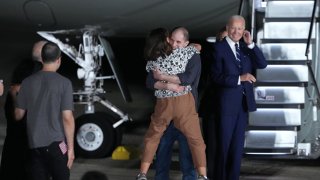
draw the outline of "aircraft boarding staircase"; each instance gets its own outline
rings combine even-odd
[[[245,154],[254,155],[266,155],[273,158],[299,158],[312,159],[320,157],[320,135],[319,96],[316,82],[320,83],[320,61],[318,56],[319,48],[319,24],[317,20],[313,25],[310,44],[309,59],[305,55],[311,21],[314,7],[319,6],[312,0],[267,0],[265,10],[264,24],[262,30],[257,33],[257,43],[263,52],[268,62],[268,68],[256,71],[257,81],[255,85],[255,96],[258,108],[256,112],[250,113],[247,131],[245,141]],[[315,13],[318,18],[318,10],[314,10]]]

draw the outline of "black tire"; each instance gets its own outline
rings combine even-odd
[[[115,133],[115,140],[113,149],[114,149],[121,144],[122,141],[123,131],[122,125],[118,126],[117,128],[113,128],[113,130]],[[100,115],[98,116],[101,116],[108,120],[112,125],[118,121],[119,119],[119,117],[113,116],[107,113],[103,112],[97,112],[95,113]]]
[[[113,129],[115,133],[115,138],[114,149],[120,145],[121,145],[122,141],[123,133],[123,128],[122,128],[123,126],[121,125],[116,128],[113,128]],[[118,118],[119,119],[111,118],[110,118],[110,122],[113,124],[117,122],[120,119]],[[104,114],[107,115],[109,114]]]
[[[120,140],[121,142],[122,136],[118,128],[114,129],[112,125],[115,120],[115,118],[105,113],[99,112],[92,114],[85,114],[81,116],[76,119],[75,142],[75,152],[77,157],[90,158],[99,158],[106,157],[110,156],[112,152],[119,143],[119,136],[121,136]]]

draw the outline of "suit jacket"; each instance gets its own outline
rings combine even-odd
[[[267,66],[267,62],[262,53],[260,49],[255,45],[253,49],[249,49],[245,43],[240,41],[240,50],[241,64],[237,61],[235,56],[233,52],[226,39],[215,44],[214,49],[214,59],[211,66],[211,77],[213,82],[214,90],[214,95],[215,99],[214,101],[218,103],[215,107],[222,115],[236,115],[239,111],[242,106],[246,106],[245,108],[249,111],[256,111],[256,106],[253,89],[253,83],[247,82],[248,81],[243,82],[239,85],[238,83],[239,77],[242,74],[249,73],[254,75],[256,69],[264,68]],[[246,98],[246,101],[243,101],[243,98]]]

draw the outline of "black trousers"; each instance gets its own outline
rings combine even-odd
[[[217,127],[218,125],[216,121],[217,121],[213,114],[207,114],[204,118],[203,116],[202,124],[204,139],[206,146],[207,167],[207,177],[211,180],[215,180],[216,168],[216,167],[217,161],[216,163],[217,157],[217,142],[218,140],[217,135],[218,137],[217,131]]]
[[[53,180],[69,180],[70,176],[70,171],[68,167],[67,166],[68,156],[67,158],[67,153],[63,154],[59,146],[60,142],[53,142],[53,143],[46,147],[31,149],[31,175],[32,180],[49,180],[50,176]]]

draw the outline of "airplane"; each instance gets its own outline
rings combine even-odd
[[[78,153],[85,157],[97,158],[108,156],[116,146],[121,143],[121,133],[118,127],[121,123],[132,120],[131,116],[113,105],[100,95],[106,92],[103,87],[104,79],[115,79],[118,85],[124,100],[130,102],[131,95],[120,72],[123,67],[118,66],[116,58],[119,54],[115,53],[112,40],[117,39],[144,38],[151,29],[158,27],[165,27],[170,29],[177,26],[185,26],[189,31],[192,39],[203,41],[208,40],[217,33],[231,15],[239,14],[245,17],[254,39],[261,48],[269,62],[268,68],[257,71],[257,82],[255,86],[255,95],[259,110],[250,114],[248,128],[246,132],[245,154],[273,158],[306,159],[314,159],[320,156],[319,102],[320,95],[318,86],[319,78],[318,66],[319,23],[317,18],[320,12],[316,10],[319,5],[318,0],[226,0],[222,1],[214,0],[156,0],[152,1],[140,0],[93,0],[89,1],[81,0],[56,1],[42,0],[17,0],[0,2],[0,21],[2,38],[1,49],[7,49],[3,42],[12,44],[29,38],[25,36],[39,36],[50,41],[56,42],[66,55],[79,66],[77,76],[87,85],[94,83],[94,87],[87,87],[75,93],[75,102],[86,106],[84,114],[77,118],[77,127],[76,144]],[[112,70],[112,76],[99,75],[102,59],[106,59]],[[105,112],[96,112],[94,106],[97,101],[113,112],[113,116]],[[77,37],[78,47],[71,43],[69,36]],[[135,46],[135,41],[121,41]],[[12,34],[9,37],[3,34]]]
[[[176,26],[186,26],[194,39],[201,39],[211,36],[223,26],[228,16],[237,13],[240,3],[236,0],[217,1],[207,0],[200,1],[158,0],[152,1],[130,0],[117,1],[113,0],[106,1],[96,0],[90,1],[80,0],[58,1],[40,0],[18,0],[16,1],[1,1],[0,6],[0,18],[2,35],[9,32],[20,37],[24,35],[36,34],[44,39],[57,43],[66,56],[78,65],[77,77],[83,80],[84,88],[74,92],[75,104],[85,105],[84,114],[77,118],[76,152],[80,156],[94,158],[108,156],[116,146],[120,144],[122,134],[118,127],[124,122],[132,120],[129,114],[118,108],[102,96],[105,92],[103,87],[105,79],[115,79],[125,101],[129,102],[133,99],[121,74],[113,51],[109,41],[110,38],[144,38],[151,29],[158,27],[172,28]],[[106,76],[100,74],[101,65],[106,59],[112,70],[112,75]],[[95,108],[95,103],[100,103],[113,113],[98,112]],[[78,47],[70,42],[71,37],[77,36],[79,40]]]
[[[105,1],[99,0],[88,1],[84,0],[70,0],[66,1],[60,0],[55,1],[45,0],[18,0],[14,1],[1,1],[0,16],[2,31],[10,31],[19,32],[24,31],[34,32],[40,30],[80,29],[86,26],[94,26],[101,27],[103,36],[112,37],[145,37],[147,32],[156,27],[165,27],[172,28],[176,26],[186,26],[193,38],[204,38],[212,35],[222,27],[229,16],[237,13],[240,3],[238,0],[229,0],[221,1],[203,0],[196,2],[189,0],[184,1],[176,0],[156,0],[152,1],[130,0],[124,0],[120,1],[112,0]]]

